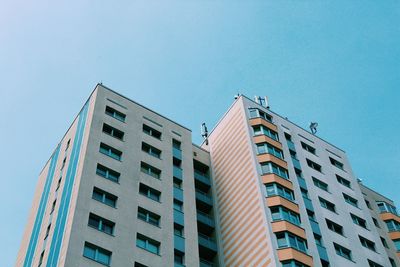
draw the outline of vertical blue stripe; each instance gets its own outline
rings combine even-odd
[[[40,201],[33,228],[29,243],[24,262],[24,267],[31,267],[33,259],[36,248],[38,238],[42,224],[43,219],[45,212],[46,205],[48,201],[48,197],[53,179],[55,169],[58,158],[60,147],[60,143],[56,149],[52,156],[48,172],[43,191]]]
[[[67,172],[64,186],[60,202],[60,206],[58,211],[57,218],[51,243],[49,255],[46,267],[54,267],[58,266],[59,256],[64,235],[66,222],[68,217],[69,209],[74,182],[78,163],[79,159],[85,126],[89,103],[89,100],[85,105],[80,114],[78,122],[77,130],[75,135],[73,147]]]

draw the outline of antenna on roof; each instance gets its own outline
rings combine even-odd
[[[263,97],[259,96],[255,96],[254,99],[255,102],[262,106],[267,108],[268,109],[269,109],[268,98],[267,96]]]
[[[205,123],[202,123],[201,126],[201,135],[205,141],[205,144],[208,145],[208,131],[207,127]]]
[[[316,122],[311,122],[309,127],[311,131],[311,132],[314,136],[317,132],[317,129],[318,123]]]

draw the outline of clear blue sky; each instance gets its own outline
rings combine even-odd
[[[0,98],[2,102],[1,131],[1,174],[0,201],[1,205],[0,236],[1,266],[13,266],[28,214],[38,174],[96,83],[100,82],[192,129],[194,134],[194,142],[199,143],[199,124],[205,120],[211,128],[232,102],[234,93],[239,92],[249,96],[269,95],[272,109],[305,128],[311,120],[319,122],[319,135],[347,152],[355,174],[364,180],[365,184],[390,197],[400,205],[400,155],[399,142],[400,120],[400,1],[183,1],[29,1],[15,0],[0,2]]]

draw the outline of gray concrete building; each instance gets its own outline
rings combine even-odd
[[[200,146],[193,145],[191,130],[103,86],[98,84],[39,175],[39,179],[27,225],[15,266],[72,266],[132,266],[136,267],[151,266],[277,266],[282,267],[341,266],[399,266],[400,232],[400,220],[393,202],[359,183],[352,170],[344,151],[275,113],[258,99],[254,101],[242,95],[237,97],[231,106]]]

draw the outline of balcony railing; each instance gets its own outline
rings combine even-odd
[[[210,205],[213,205],[213,201],[211,196],[206,193],[199,190],[196,190],[196,198]]]
[[[203,259],[200,259],[200,267],[212,267],[214,266],[213,263]]]
[[[196,179],[201,182],[205,184],[210,186],[211,184],[210,178],[206,174],[196,170],[194,170],[194,175],[195,179]]]
[[[211,237],[199,233],[198,236],[199,244],[203,246],[212,250],[217,251],[217,246],[215,240]]]
[[[207,214],[198,210],[197,211],[197,220],[212,227],[216,226],[215,225],[214,220],[214,218]]]
[[[173,166],[173,176],[177,178],[182,179],[183,175],[183,173],[182,169],[176,166]]]

